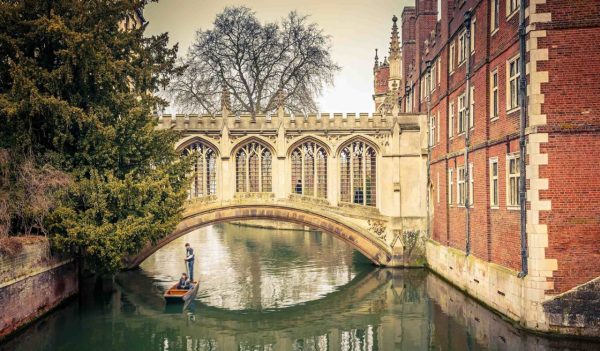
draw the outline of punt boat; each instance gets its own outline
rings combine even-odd
[[[198,291],[199,287],[199,283],[195,281],[190,283],[193,286],[189,289],[177,289],[178,283],[176,283],[169,289],[164,293],[164,297],[167,303],[183,303],[193,299],[196,295]]]

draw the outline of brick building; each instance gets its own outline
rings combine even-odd
[[[429,208],[430,216],[428,260],[432,268],[501,312],[532,328],[547,330],[580,329],[549,309],[559,293],[567,296],[600,276],[600,182],[597,174],[600,169],[600,59],[600,1],[518,0],[438,0],[416,0],[415,7],[405,7],[402,14],[400,87],[397,104],[402,111],[429,113]],[[526,180],[525,206],[521,209],[520,176]],[[521,87],[520,82],[523,71],[527,73]],[[380,88],[375,94],[390,94]],[[523,157],[526,164],[523,175],[521,163]],[[521,134],[524,138],[523,151],[520,146]],[[525,30],[520,36],[520,23]]]

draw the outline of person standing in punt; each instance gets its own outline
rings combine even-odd
[[[185,243],[186,252],[186,256],[184,260],[186,262],[189,274],[189,281],[192,282],[194,281],[193,277],[194,259],[194,252],[189,243]]]

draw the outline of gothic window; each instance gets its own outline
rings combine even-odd
[[[188,194],[189,199],[197,198],[216,194],[216,167],[217,159],[215,150],[206,144],[200,141],[191,144],[184,149],[184,154],[193,158],[192,171],[192,180]]]
[[[340,152],[340,200],[343,202],[369,206],[376,206],[376,184],[377,180],[376,173],[376,151],[372,146],[360,140],[356,140],[345,145]]]
[[[263,144],[255,141],[252,141],[240,148],[236,153],[236,192],[272,192],[272,155],[270,150]]]
[[[294,149],[291,154],[291,177],[292,193],[308,196],[313,196],[323,198],[327,198],[327,153],[321,145],[311,141],[308,141],[301,144]]]

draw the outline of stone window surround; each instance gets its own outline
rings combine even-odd
[[[490,157],[489,160],[489,164],[490,186],[490,209],[499,209],[499,198],[500,200],[499,191],[499,168],[498,157]],[[496,173],[494,176],[494,169],[493,165],[497,168],[495,169]],[[494,191],[495,193],[496,196],[494,196]]]
[[[448,202],[449,206],[452,206],[453,204],[453,189],[454,185],[453,174],[453,168],[449,168],[448,171],[448,187],[447,191],[448,197]]]
[[[513,153],[506,154],[506,205],[507,209],[512,210],[520,210],[519,199],[519,183],[520,171],[519,167],[520,165],[519,160],[520,156],[518,152]],[[516,163],[515,166],[516,172],[511,175],[510,164],[513,159]],[[511,187],[511,178],[516,178],[516,180],[513,184],[517,187],[513,190]],[[515,201],[511,203],[511,192],[514,192],[515,197]]]
[[[490,120],[494,121],[499,118],[499,100],[498,73],[498,69],[496,68],[490,72]],[[495,101],[495,106],[493,105]]]
[[[506,62],[506,111],[509,113],[519,110],[519,87],[520,69],[518,61],[521,55],[517,54],[509,58]],[[515,93],[516,99],[513,106],[511,91],[512,86],[511,84],[514,80],[514,88],[516,89]],[[513,62],[516,66],[516,70],[514,75],[510,76],[510,67]]]

